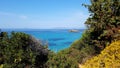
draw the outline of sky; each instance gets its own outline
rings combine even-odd
[[[40,29],[44,29],[61,28],[86,28],[84,24],[84,23],[89,16],[89,13],[86,7],[82,6],[82,4],[90,4],[89,0],[0,0],[0,28],[23,28]]]

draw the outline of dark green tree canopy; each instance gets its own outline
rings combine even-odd
[[[91,0],[91,5],[85,5],[88,7],[90,14],[90,16],[85,23],[87,25],[88,29],[88,30],[91,34],[91,39],[92,39],[94,44],[99,47],[102,48],[104,48],[107,43],[104,42],[106,42],[110,43],[113,39],[116,39],[120,29],[120,0]]]

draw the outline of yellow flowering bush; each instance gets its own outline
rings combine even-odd
[[[84,63],[83,68],[120,68],[120,40],[115,42],[114,42],[109,45],[111,46],[107,46],[101,53],[102,54],[98,54],[100,55],[94,57],[89,60],[87,60],[85,64]]]

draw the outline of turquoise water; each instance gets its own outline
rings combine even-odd
[[[7,32],[11,31],[24,32],[31,35],[36,38],[41,40],[45,42],[47,42],[48,46],[49,49],[56,52],[63,49],[67,48],[76,40],[80,38],[84,30],[82,29],[78,32],[77,33],[71,32],[70,33],[68,29],[46,29],[34,30],[36,29],[32,30],[22,30],[24,29],[20,30],[15,30],[17,29],[12,30],[8,29],[10,30],[4,30],[2,31],[7,31]]]

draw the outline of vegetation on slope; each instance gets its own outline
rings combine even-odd
[[[90,13],[90,16],[85,23],[87,27],[87,30],[83,33],[82,38],[74,42],[71,46],[71,47],[65,50],[61,51],[57,55],[58,57],[56,57],[53,58],[48,61],[53,61],[53,66],[58,66],[62,65],[61,61],[63,59],[64,58],[60,59],[60,56],[62,53],[63,55],[71,58],[71,59],[75,59],[75,61],[73,62],[83,63],[90,58],[96,55],[97,55],[107,46],[113,41],[115,40],[119,40],[120,38],[120,31],[119,33],[120,27],[120,0],[91,0],[91,5],[85,5],[83,6],[87,7]],[[64,60],[62,61],[67,63],[65,64],[64,68],[68,68],[65,66],[69,65],[69,63],[65,61]],[[71,68],[73,67],[68,67]],[[58,60],[58,58],[59,57],[59,59]],[[66,57],[65,59],[67,59]],[[59,60],[60,60],[60,61],[57,61]],[[75,66],[74,68],[76,68]],[[54,63],[55,62],[57,63]]]
[[[72,44],[71,48],[74,47],[76,49],[80,50],[80,52],[84,52],[82,54],[80,53],[82,55],[86,55],[87,53],[87,56],[82,56],[84,57],[79,60],[85,61],[83,60],[89,57],[93,56],[100,53],[101,51],[102,50],[111,43],[111,41],[120,39],[120,31],[119,33],[120,27],[120,8],[119,10],[120,6],[120,0],[91,0],[91,5],[85,5],[85,8],[86,6],[89,10],[90,14],[90,16],[85,23],[88,28],[83,34],[83,37],[78,41]]]
[[[19,32],[13,32],[10,34],[9,34],[5,32],[1,32],[0,35],[0,67],[3,68],[1,67],[6,68],[26,68],[24,67],[29,68],[45,68],[47,67],[46,63],[48,59],[48,50],[42,46],[42,45],[39,41],[27,34]]]
[[[50,68],[78,68],[78,62],[76,61],[77,59],[72,57],[72,55],[66,55],[69,54],[70,50],[69,52],[69,49],[64,49],[66,50],[63,50],[55,54],[54,52],[52,55],[50,53],[48,64]],[[77,50],[75,54],[77,54],[78,51]],[[73,55],[74,57],[74,54]]]
[[[106,47],[101,53],[100,55],[99,53],[99,55],[92,58],[86,62],[83,66],[85,68],[120,68],[120,40],[115,42],[114,42],[109,45],[111,46]]]

